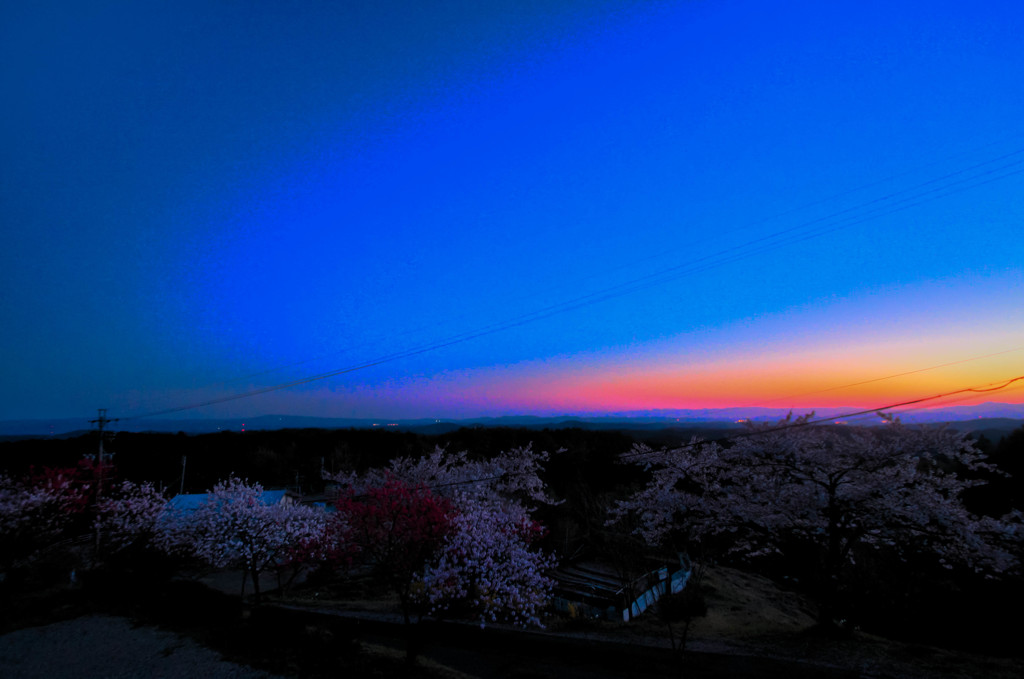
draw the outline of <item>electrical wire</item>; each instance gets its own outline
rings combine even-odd
[[[987,393],[1002,390],[1019,381],[1024,381],[1024,375],[1002,381],[984,384],[978,387],[970,387],[931,396],[915,399],[897,404],[891,404],[835,417],[789,423],[714,439],[685,444],[672,449],[673,451],[684,450],[702,445],[727,443],[736,439],[784,431],[790,429],[834,422],[838,419],[845,419],[870,414],[876,414],[905,405],[931,401],[952,395],[967,393]],[[433,489],[476,484],[509,477],[528,474],[533,472],[511,472],[503,474],[473,479],[468,479],[424,486],[429,489]],[[663,451],[622,454],[619,459],[639,458],[662,453]]]
[[[1008,138],[991,142],[966,151],[918,165],[908,170],[852,188],[800,206],[788,209],[757,221],[754,226],[767,224],[793,214],[840,199],[909,175],[919,170],[935,166],[942,161],[947,161],[976,153],[994,146],[1011,142],[1017,145],[1021,140],[1018,134]],[[226,385],[258,377],[322,360],[368,345],[376,344],[372,339],[358,345],[320,355],[316,357],[293,362],[231,379],[220,384]],[[1024,149],[1023,148],[925,182],[908,190],[914,190],[986,165],[1020,155]],[[679,252],[682,248],[676,247],[661,250],[654,254],[603,271],[600,276],[605,276],[609,273],[635,267],[639,264]],[[818,221],[831,218],[881,201],[907,191],[905,189],[823,217],[808,223],[812,224]],[[396,333],[389,333],[388,338],[407,336],[428,329],[437,327],[437,322],[432,324],[409,329]],[[445,324],[449,325],[453,322],[469,318],[469,313],[449,320]]]
[[[733,440],[804,427],[835,422],[869,414],[879,414],[905,406],[930,402],[950,396],[968,393],[990,393],[1003,390],[1013,384],[1024,380],[1024,375],[995,382],[987,383],[979,386],[963,388],[952,391],[856,411],[819,419],[796,421],[756,430],[743,432],[723,437],[681,445],[672,450],[683,450],[701,445],[726,443]],[[656,454],[662,451],[645,452],[639,453],[627,453],[620,457],[624,459]]]
[[[865,380],[826,388],[818,390],[789,395],[741,407],[751,408],[756,407],[761,407],[789,399],[825,393],[879,382],[920,373],[989,358],[1023,350],[1023,346],[983,355],[971,357],[946,363]]]
[[[251,397],[345,374],[433,351],[538,321],[666,283],[682,277],[810,239],[909,209],[934,200],[1023,173],[1024,168],[1014,169],[1024,163],[1024,159],[1018,159],[967,177],[962,175],[1024,154],[1024,147],[1014,151],[926,181],[904,190],[893,192],[852,207],[674,266],[615,285],[472,330],[458,333],[434,342],[385,355],[359,363],[277,384],[225,396],[121,418],[126,421],[175,413]],[[867,212],[863,213],[864,208],[875,205]],[[910,195],[892,200],[904,194]]]

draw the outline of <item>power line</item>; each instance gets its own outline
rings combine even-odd
[[[945,162],[971,155],[998,145],[1017,144],[1022,140],[1021,135],[1010,136],[943,157],[919,164],[907,170],[848,189],[799,206],[787,209],[756,221],[753,226],[764,225],[796,213],[843,198],[912,174],[917,171],[935,166],[941,162]],[[230,379],[219,384],[226,385],[254,378],[339,355],[347,351],[374,343],[372,339],[363,343],[310,358],[292,362]],[[661,250],[655,254],[632,260],[630,263],[603,269],[602,276],[612,272],[635,267],[639,264],[679,252],[683,249],[678,246]],[[985,165],[1019,155],[1024,149],[1018,150],[920,184],[916,188],[934,183],[945,177],[953,176]],[[390,338],[405,336],[424,330],[437,327],[437,323],[422,326],[386,335]],[[863,203],[859,207],[870,205],[886,197],[882,197]],[[447,323],[469,317],[469,313],[450,319]],[[844,210],[832,215],[842,214],[849,210]],[[907,190],[895,192],[894,196]],[[820,219],[831,218],[827,216]]]
[[[994,141],[957,153],[916,165],[907,170],[868,183],[792,208],[787,209],[755,222],[752,226],[761,226],[793,214],[849,196],[912,174],[920,170],[933,167],[939,164],[975,154],[995,146],[1016,146],[1021,140],[1021,135],[1013,135]],[[605,270],[602,274],[635,266],[640,263],[653,260],[679,251],[683,248],[675,247],[661,250],[655,254],[632,260],[629,264],[625,264]],[[997,162],[1016,155],[1021,151],[1015,151],[984,162]],[[862,205],[870,204],[875,201],[870,201]]]
[[[725,443],[733,440],[796,428],[831,422],[867,414],[875,414],[901,406],[931,401],[953,395],[971,392],[976,393],[986,393],[1001,390],[1019,381],[1024,381],[1024,374],[1001,382],[990,383],[976,387],[970,387],[922,398],[860,411],[828,418],[794,422],[776,426],[693,443],[684,444],[672,450],[683,450],[711,443]],[[424,487],[432,490],[442,488],[476,484],[514,476],[526,475],[534,472],[507,472],[507,473],[485,477],[433,484],[425,484]],[[620,459],[657,454],[662,451],[652,451],[636,454],[625,453]]]
[[[966,395],[960,395],[957,397],[942,401],[941,407],[947,407],[959,403],[972,400],[976,397],[970,393]],[[903,408],[893,409],[891,412],[896,415],[902,415],[919,411],[927,410],[930,406],[926,405],[918,405]],[[1007,392],[1014,391],[1018,391],[1024,387],[1024,384],[1019,384],[1011,388],[1007,388]],[[855,419],[866,419],[867,416],[860,416]]]
[[[1023,173],[1024,168],[1016,169],[1024,160],[1018,159],[967,177],[960,176],[1024,154],[1022,148],[924,182],[907,189],[896,191],[849,208],[737,245],[600,290],[557,303],[473,330],[461,332],[435,342],[396,352],[341,368],[257,389],[123,418],[129,420],[165,415],[232,401],[285,389],[357,371],[436,350],[507,330],[632,293],[728,263],[747,258],[912,208],[934,200]],[[864,213],[864,208],[880,204]],[[904,194],[912,194],[897,200],[892,200]]]
[[[914,405],[933,401],[955,395],[970,393],[989,393],[1002,390],[1017,382],[1024,381],[1023,375],[996,382],[987,383],[976,387],[963,388],[952,391],[852,412],[819,419],[798,421],[752,431],[748,431],[714,439],[685,444],[678,446],[673,450],[681,450],[711,443],[724,443],[737,439],[777,432],[796,428],[828,423],[869,414],[877,414],[882,412],[909,405]],[[631,454],[627,453],[621,458],[640,457],[657,453],[661,451],[652,451],[641,453]]]
[[[1009,349],[980,356],[976,356],[946,363],[884,376],[807,392],[780,397],[743,407],[757,407],[790,399],[830,392],[879,382],[929,371],[998,356],[1019,351],[1024,347],[1016,347]]]

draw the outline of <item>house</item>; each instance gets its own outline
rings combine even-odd
[[[197,494],[180,494],[170,499],[167,504],[167,509],[185,512],[195,511],[209,496],[205,493]],[[282,490],[264,490],[261,496],[262,503],[268,506],[295,504],[299,502],[301,496],[290,490],[284,489]]]

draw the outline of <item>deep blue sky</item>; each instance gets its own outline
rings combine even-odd
[[[0,419],[89,415],[99,406],[124,417],[235,394],[420,348],[638,280],[634,290],[491,334],[312,384],[191,412],[195,415],[283,413],[382,417],[571,412],[752,403],[1024,346],[1024,173],[1024,101],[1024,4],[1008,2],[46,2],[4,3],[0,20],[0,211],[6,236],[0,260]],[[973,384],[1024,373],[1024,352],[1012,352],[894,388],[893,394]],[[866,404],[889,393],[829,393],[830,404]]]

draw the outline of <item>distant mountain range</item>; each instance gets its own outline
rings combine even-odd
[[[789,413],[788,409],[756,408],[725,408],[721,409],[662,410],[577,414],[559,416],[512,416],[459,419],[411,419],[403,420],[336,418],[272,415],[249,418],[221,419],[144,419],[113,423],[110,428],[115,431],[138,432],[181,432],[196,434],[229,431],[317,428],[324,429],[381,428],[439,434],[465,427],[522,427],[534,429],[579,427],[589,429],[614,429],[635,430],[709,426],[718,427],[740,427],[745,420],[760,422],[782,419]],[[1024,404],[986,403],[980,404],[911,411],[899,415],[903,421],[910,423],[954,422],[957,429],[1004,431],[1024,426]],[[0,436],[6,438],[75,436],[90,429],[88,418],[64,419],[0,420]],[[835,418],[839,422],[848,421],[842,418],[856,408],[823,408],[815,410],[815,419]],[[872,414],[848,419],[851,424],[872,424],[881,421]]]

